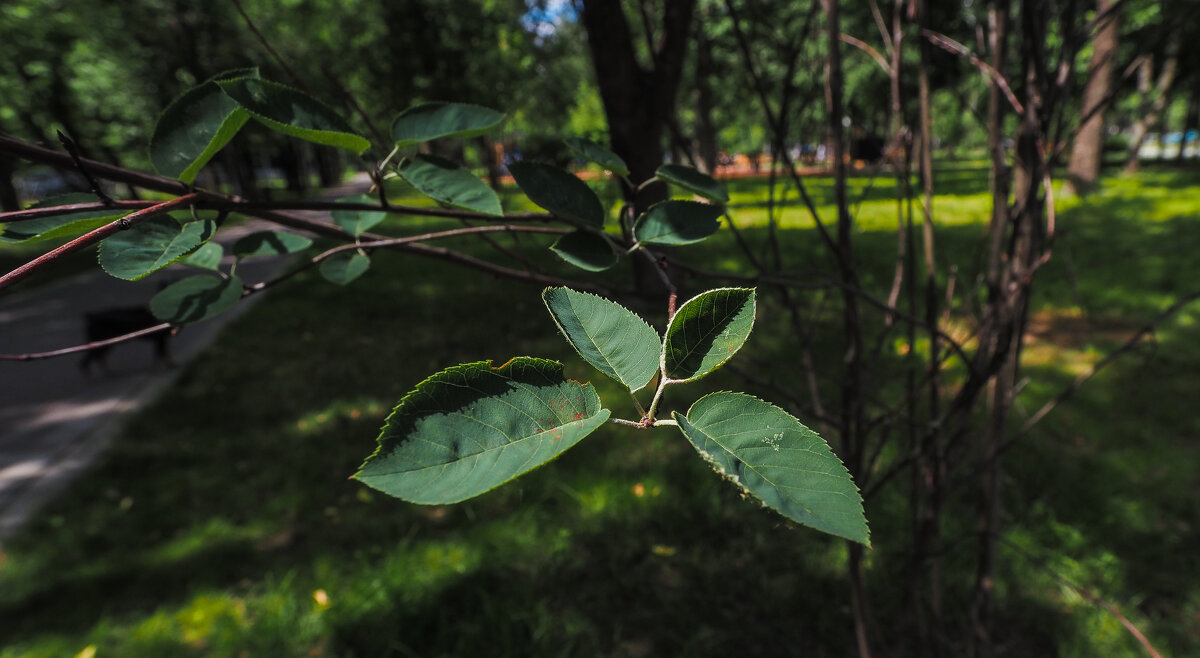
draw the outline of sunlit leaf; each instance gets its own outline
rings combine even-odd
[[[358,154],[370,147],[368,140],[354,133],[350,125],[329,107],[300,91],[275,82],[246,77],[217,81],[223,91],[263,124],[279,132],[320,144],[343,148]]]
[[[127,214],[132,211],[104,208],[39,218],[1,223],[0,242],[40,241],[81,234],[109,223]],[[84,193],[72,193],[44,199],[29,206],[32,209],[97,202],[97,196]]]
[[[745,342],[753,327],[755,316],[755,289],[735,288],[707,290],[688,301],[680,307],[668,325],[663,344],[662,363],[668,378],[685,381],[697,379],[711,372],[727,361]]]
[[[572,174],[557,167],[539,163],[518,162],[509,165],[509,170],[517,184],[533,203],[555,215],[584,223],[596,227],[602,227],[605,222],[605,211],[600,199],[588,185]]]
[[[167,266],[198,248],[215,234],[217,224],[209,219],[181,222],[170,216],[157,216],[137,224],[104,240],[99,247],[99,263],[104,270],[114,277],[129,280],[137,280]]]
[[[333,222],[356,237],[369,230],[386,218],[387,213],[380,211],[352,210],[333,210],[331,214]],[[378,204],[378,200],[367,195],[358,195],[339,199],[338,202],[355,203]]]
[[[405,161],[398,171],[403,179],[423,194],[441,203],[458,208],[500,217],[503,213],[499,199],[494,191],[483,181],[464,168],[446,159],[431,155],[419,154]]]
[[[767,506],[793,521],[839,537],[869,545],[870,539],[860,494],[848,471],[822,438],[784,411],[764,401],[743,393],[717,392],[706,396],[695,402],[686,415],[673,414],[683,434],[717,471]]]
[[[366,460],[354,478],[385,493],[412,502],[426,504],[449,504],[477,496],[553,459],[604,423],[610,417],[592,386],[565,379],[562,363],[520,356],[497,368],[487,361],[458,365],[432,375],[404,397],[388,418],[379,437],[377,451]]]
[[[669,183],[679,186],[700,196],[722,204],[728,203],[729,197],[722,185],[710,176],[686,165],[674,164],[663,164],[656,171],[656,177]]]
[[[629,170],[625,162],[613,152],[600,145],[588,140],[579,138],[570,138],[564,140],[569,149],[581,157],[595,163],[617,175],[625,176],[629,175]]]
[[[338,253],[322,261],[319,266],[319,272],[326,280],[339,285],[345,285],[358,278],[368,270],[370,265],[369,257],[356,251],[347,251]]]
[[[718,219],[724,212],[721,206],[689,201],[671,200],[652,205],[649,210],[637,219],[634,230],[636,240],[643,244],[683,245],[699,242],[713,235],[720,227]]]
[[[619,257],[610,242],[592,232],[580,229],[565,235],[550,246],[551,251],[570,264],[587,271],[596,272],[610,268],[618,262]]]
[[[191,184],[203,166],[232,139],[251,115],[235,100],[223,91],[217,81],[241,78],[257,78],[257,69],[239,69],[224,73],[186,92],[165,109],[157,121],[150,143],[150,160],[159,173]]]
[[[209,241],[192,253],[181,260],[181,263],[194,267],[215,270],[219,268],[222,259],[224,255],[224,249],[220,243],[213,241]]]
[[[233,254],[240,258],[283,255],[302,251],[312,245],[312,240],[307,237],[284,231],[259,231],[242,237],[233,244]]]
[[[242,297],[243,285],[237,277],[222,278],[208,274],[200,274],[173,283],[154,296],[150,302],[150,311],[160,320],[174,324],[188,324],[202,321],[212,317],[234,306]]]
[[[503,120],[506,114],[488,108],[470,104],[439,102],[430,102],[411,107],[398,114],[392,125],[392,137],[397,146],[403,147],[445,137],[455,137],[466,138],[484,134]]]
[[[659,368],[660,336],[643,319],[619,304],[595,295],[576,291],[563,287],[551,287],[544,290],[542,297],[559,328],[570,343],[588,363],[633,391],[641,389],[652,379]]]

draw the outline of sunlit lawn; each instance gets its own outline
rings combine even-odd
[[[853,647],[841,542],[783,522],[722,483],[671,428],[646,433],[607,426],[552,464],[477,499],[452,507],[420,507],[385,498],[347,479],[369,452],[383,417],[404,393],[434,371],[460,362],[531,355],[564,360],[572,377],[593,380],[619,416],[634,413],[612,383],[589,370],[558,335],[533,286],[510,284],[437,262],[380,253],[365,278],[343,290],[308,274],[273,292],[185,371],[173,390],[128,425],[104,459],[0,552],[0,656],[100,656],[769,656],[817,652],[846,656]],[[1187,655],[1200,641],[1200,426],[1190,402],[1200,398],[1200,338],[1193,309],[1162,325],[1154,338],[1096,378],[1006,456],[1005,523],[998,588],[1000,621],[1061,656],[1141,656],[1139,647],[1113,617],[1057,578],[1065,578],[1116,605],[1168,655]],[[1200,279],[1200,173],[1152,171],[1133,179],[1111,179],[1100,196],[1060,202],[1054,257],[1042,272],[1018,422]],[[968,290],[982,263],[974,258],[988,209],[984,169],[945,170],[935,207],[942,266],[956,262],[959,292]],[[897,491],[868,501],[873,541],[868,573],[877,615],[887,621],[904,608],[907,520]],[[891,279],[895,240],[895,181],[857,177],[852,188],[865,282],[878,291]],[[797,358],[779,313],[765,300],[756,331],[735,363],[801,393]],[[818,281],[831,270],[809,218],[790,191],[781,220],[785,271]],[[761,180],[730,181],[734,217],[754,249],[765,250],[767,218]],[[681,257],[714,270],[740,267],[735,244],[725,230],[708,244],[680,250]],[[729,376],[705,379],[667,397],[668,408],[684,407],[705,391],[737,387],[785,404],[777,395]],[[969,542],[947,554],[949,594],[958,606],[973,577]],[[948,537],[973,532],[974,487],[969,484],[947,523]],[[840,356],[832,323],[817,340],[829,387]],[[832,223],[828,180],[808,179],[821,216]],[[521,239],[539,265],[573,276],[536,246],[544,241]],[[600,279],[616,288],[626,286],[623,272]],[[661,329],[663,312],[655,308],[647,317]],[[488,247],[454,242],[484,256]],[[709,284],[688,279],[688,291]]]

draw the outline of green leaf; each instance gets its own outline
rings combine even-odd
[[[726,204],[729,200],[728,195],[721,184],[708,175],[688,166],[677,164],[663,164],[656,171],[656,178],[681,187],[698,195],[721,204]]]
[[[587,271],[596,272],[605,270],[616,264],[619,258],[611,243],[602,237],[590,231],[580,229],[565,235],[550,246],[551,251],[570,264]]]
[[[213,241],[209,241],[191,254],[180,261],[182,263],[194,267],[213,270],[217,270],[224,255],[224,249],[220,243]]]
[[[319,272],[326,280],[339,285],[345,285],[356,279],[366,272],[370,265],[369,257],[356,251],[347,251],[338,253],[322,261],[319,266]]]
[[[377,450],[366,460],[354,477],[367,485],[400,499],[423,504],[449,504],[475,497],[555,458],[604,423],[609,417],[592,385],[566,380],[559,362],[520,356],[495,369],[488,360],[451,367],[426,379],[404,397],[388,418],[378,440]]]
[[[358,210],[333,210],[331,214],[332,220],[339,226],[356,237],[378,224],[387,216],[387,212],[382,212]],[[367,195],[358,195],[339,199],[338,202],[378,204],[378,200]]]
[[[636,241],[645,244],[682,245],[699,242],[714,234],[720,227],[718,219],[725,212],[721,206],[691,201],[671,200],[652,205],[649,210],[637,219],[634,230]]]
[[[402,178],[419,191],[440,203],[462,209],[501,217],[503,213],[498,196],[487,184],[475,176],[469,171],[446,159],[431,155],[419,154],[405,161],[398,170]]]
[[[233,246],[233,253],[239,258],[245,258],[259,256],[273,256],[294,253],[302,251],[312,245],[312,240],[304,236],[282,231],[260,231],[245,236],[237,240]]]
[[[791,520],[827,533],[869,546],[870,539],[860,494],[847,470],[822,438],[781,409],[744,393],[718,392],[706,396],[695,402],[685,416],[673,414],[683,434],[717,471],[768,506]]]
[[[165,109],[157,121],[150,143],[150,160],[159,174],[172,177],[186,183],[192,183],[203,166],[232,139],[251,115],[235,100],[223,91],[218,81],[241,78],[258,78],[256,69],[240,69],[222,74],[186,92]]]
[[[571,173],[554,166],[537,163],[518,162],[508,166],[509,170],[517,184],[533,203],[553,214],[599,228],[605,224],[605,212],[601,200],[589,186]]]
[[[107,208],[83,211],[53,216],[1,223],[0,242],[41,241],[80,234],[105,225],[132,211]],[[44,199],[29,206],[29,209],[34,209],[94,202],[98,200],[94,195],[83,193],[72,193]]]
[[[225,93],[261,122],[274,130],[312,142],[342,148],[358,154],[370,147],[368,140],[356,134],[346,121],[327,106],[302,92],[278,83],[247,77],[217,81]]]
[[[625,162],[616,154],[602,146],[586,139],[576,138],[571,138],[564,140],[569,149],[578,155],[618,175],[625,176],[629,175],[629,170]]]
[[[392,125],[392,136],[397,146],[402,147],[444,137],[456,137],[467,138],[484,134],[504,119],[505,114],[482,106],[458,103],[432,102],[418,105],[406,109],[397,116]]]
[[[207,274],[201,274],[175,282],[161,291],[152,298],[149,305],[152,314],[160,320],[178,325],[199,322],[214,316],[233,306],[241,299],[243,290],[242,282],[236,277],[223,278]]]
[[[217,224],[209,218],[183,223],[169,216],[158,216],[137,224],[104,240],[99,247],[99,263],[104,270],[114,277],[127,280],[137,280],[167,266],[198,248],[215,234]]]
[[[652,379],[659,368],[658,357],[660,346],[660,339],[656,331],[641,318],[619,304],[595,295],[579,292],[563,287],[552,287],[544,289],[542,297],[560,330],[575,349],[588,363],[633,391],[641,389]]]
[[[696,296],[681,306],[669,323],[663,343],[662,364],[668,377],[675,380],[690,381],[700,378],[724,364],[743,345],[751,331],[755,317],[755,290],[742,288],[712,289]]]

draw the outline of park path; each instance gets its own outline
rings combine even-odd
[[[0,544],[99,456],[130,413],[145,406],[168,388],[187,362],[209,346],[223,327],[244,312],[262,295],[253,295],[228,312],[202,323],[187,326],[169,341],[175,368],[156,368],[152,343],[141,339],[114,346],[106,356],[110,373],[90,377],[80,368],[81,354],[29,362],[0,362]],[[136,282],[121,281],[105,274],[98,269],[0,300],[0,353],[40,352],[84,343],[84,314],[96,310],[145,305],[163,284],[185,276],[184,268],[171,267]],[[248,281],[259,281],[286,265],[287,258],[253,260],[239,265],[239,275]],[[359,178],[325,193],[321,198],[332,199],[362,192],[370,182]],[[218,239],[225,244],[266,225],[250,222],[219,233]],[[301,213],[327,221],[328,213]]]

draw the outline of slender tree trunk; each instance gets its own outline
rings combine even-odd
[[[1150,84],[1153,66],[1152,56],[1146,55],[1139,72],[1139,93],[1141,97],[1141,104],[1130,142],[1130,150],[1124,168],[1125,172],[1132,173],[1139,169],[1140,151],[1148,134],[1154,130],[1162,113],[1166,106],[1170,89],[1173,83],[1178,64],[1180,32],[1177,28],[1170,33],[1165,50],[1165,58],[1157,79],[1152,88]]]
[[[1181,132],[1180,148],[1176,155],[1176,163],[1181,165],[1185,160],[1189,134],[1197,128],[1200,111],[1200,104],[1197,97],[1198,93],[1197,89],[1193,88],[1187,99],[1187,106]]]
[[[1113,0],[1096,0],[1096,14],[1103,22],[1094,40],[1082,105],[1083,122],[1075,136],[1068,166],[1067,175],[1069,189],[1078,194],[1088,193],[1096,187],[1101,173],[1105,132],[1105,107],[1109,102],[1113,71],[1117,54],[1119,27],[1119,8],[1113,8]]]
[[[843,289],[843,331],[846,345],[840,425],[843,450],[849,471],[856,481],[862,482],[864,455],[862,441],[864,392],[862,378],[863,335],[857,296],[853,289],[857,287],[853,245],[853,222],[848,207],[846,187],[847,179],[846,154],[842,119],[844,112],[843,92],[844,82],[840,46],[840,20],[837,0],[821,0],[826,19],[827,53],[825,67],[825,99],[830,133],[829,142],[834,182],[834,198],[837,210],[837,256],[841,278],[846,285]],[[856,543],[850,543],[848,568],[857,647],[860,658],[871,657],[869,611],[863,569],[863,547]]]

